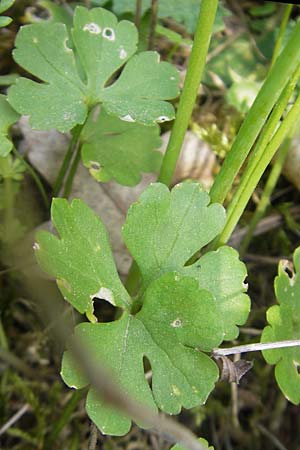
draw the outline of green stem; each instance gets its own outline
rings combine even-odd
[[[282,170],[287,154],[289,150],[292,138],[292,132],[290,135],[282,145],[278,151],[278,154],[276,160],[270,173],[259,202],[250,222],[246,235],[241,244],[239,251],[242,257],[246,252],[253,236],[256,226],[263,217],[271,201],[271,196],[276,185]],[[291,5],[286,5],[277,40],[274,49],[272,58],[271,67],[274,65],[280,51],[284,34],[293,6]]]
[[[295,28],[286,46],[275,62],[256,99],[249,111],[242,125],[230,151],[227,156],[218,175],[217,176],[210,192],[211,201],[216,202],[223,203],[227,195],[231,190],[234,181],[242,165],[245,161],[253,145],[265,123],[270,113],[285,87],[287,82],[292,76],[299,64],[300,60],[300,23],[298,23]]]
[[[62,164],[60,169],[56,180],[54,184],[52,196],[55,197],[58,195],[62,187],[64,179],[68,170],[73,155],[74,149],[77,145],[83,126],[84,125],[77,125],[73,130],[72,134],[72,138],[70,142]]]
[[[54,447],[53,445],[59,436],[64,427],[70,422],[70,418],[73,412],[86,393],[85,389],[77,391],[79,390],[74,391],[70,399],[65,406],[58,420],[53,426],[52,430],[47,440],[46,449],[51,449]]]
[[[68,198],[71,192],[74,178],[81,158],[81,146],[79,142],[77,142],[76,151],[75,155],[70,168],[65,184],[63,194],[62,196],[65,198]]]
[[[259,203],[254,213],[248,228],[247,233],[241,244],[239,251],[240,255],[243,256],[247,250],[258,222],[262,219],[265,214],[267,208],[270,204],[270,199],[274,189],[276,185],[280,175],[289,150],[292,138],[290,136],[283,144],[279,150],[276,160],[273,166],[260,199]]]
[[[135,24],[137,28],[138,30],[140,26],[141,17],[142,7],[142,0],[136,0],[135,16],[134,21]]]
[[[158,179],[158,181],[170,186],[186,131],[189,125],[193,109],[197,96],[200,83],[205,65],[208,50],[217,8],[218,0],[202,0],[198,21],[189,63],[183,89],[181,95],[177,112],[167,149],[163,160],[161,169]]]
[[[278,36],[276,42],[273,53],[271,62],[271,66],[272,68],[279,54],[281,48],[284,35],[289,18],[293,8],[293,5],[289,4],[285,6],[284,14],[281,23]]]
[[[158,14],[158,0],[151,0],[151,11],[150,26],[148,44],[148,50],[152,50],[154,47],[155,31],[157,22]]]
[[[172,131],[166,152],[164,156],[158,180],[160,182],[170,186],[186,131],[188,127],[197,95],[205,64],[217,8],[218,0],[202,0],[198,21],[189,63],[183,89],[180,99],[175,121],[173,125]],[[137,290],[140,277],[140,272],[135,262],[133,260],[125,285],[128,291],[132,296]]]
[[[44,187],[39,177],[33,168],[19,152],[14,148],[13,149],[13,153],[17,158],[21,160],[24,165],[34,181],[40,193],[44,203],[47,210],[49,210],[50,206],[49,199]]]
[[[256,158],[251,159],[239,185],[239,187],[234,196],[233,199],[228,208],[228,212],[227,221],[215,247],[218,247],[226,243],[230,237],[244,210],[254,190],[268,165],[286,136],[299,118],[300,110],[300,94],[295,103],[265,149],[259,160],[255,163]]]

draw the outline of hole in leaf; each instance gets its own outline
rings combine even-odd
[[[103,29],[103,33],[102,34],[104,38],[109,40],[111,41],[115,40],[115,33],[113,29],[108,27],[107,27]]]
[[[113,321],[121,316],[122,310],[121,308],[118,308],[114,306],[105,300],[97,297],[93,297],[94,307],[94,315],[98,320],[98,322],[104,323]]]
[[[300,364],[296,362],[294,362],[295,367],[298,374],[300,375]]]

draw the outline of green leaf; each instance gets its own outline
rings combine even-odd
[[[135,185],[141,180],[141,172],[153,172],[158,171],[161,161],[162,155],[159,151],[153,151],[161,146],[161,140],[159,137],[159,128],[157,125],[146,127],[139,124],[126,122],[107,114],[103,108],[100,112],[96,110],[91,112],[81,134],[82,146],[82,158],[85,166],[89,168],[91,175],[98,181],[107,181],[114,179],[121,184],[131,186]]]
[[[62,5],[59,5],[49,0],[40,0],[35,3],[41,8],[46,9],[48,14],[47,21],[53,23],[64,23],[69,31],[72,26],[73,22],[72,17],[69,10]],[[35,16],[31,10],[26,12],[26,16],[29,20],[31,22],[41,21],[40,15],[39,17]],[[68,6],[72,7],[71,5]]]
[[[239,111],[243,113],[247,113],[254,101],[261,87],[262,83],[251,80],[241,79],[243,80],[235,81],[227,91],[225,96],[228,104],[232,105]]]
[[[2,16],[1,18],[0,16],[0,28],[2,28],[8,26],[12,21],[12,19],[11,18],[6,16]]]
[[[152,283],[145,294],[142,309],[134,317],[125,313],[121,319],[110,323],[92,324],[84,323],[77,326],[75,332],[92,352],[94,362],[103,365],[110,370],[115,381],[130,395],[136,400],[146,405],[154,411],[158,408],[169,414],[178,414],[182,407],[191,408],[204,402],[218,378],[218,368],[210,358],[199,350],[210,350],[222,341],[222,334],[218,327],[219,316],[216,303],[209,292],[200,290],[195,280],[173,273],[169,273]],[[130,430],[131,420],[103,404],[91,388],[87,398],[87,411],[90,417],[104,434],[123,435]],[[69,386],[80,388],[87,382],[78,373],[79,368],[66,351],[62,365],[62,377]],[[143,361],[144,356],[148,359],[152,372],[152,392],[145,377]]]
[[[279,304],[269,308],[267,312],[267,320],[269,325],[264,328],[260,342],[274,342],[284,340],[300,340],[300,246],[294,251],[294,264],[295,272],[291,278],[286,271],[287,266],[285,261],[280,262],[279,266],[278,275],[275,279],[275,293]],[[275,377],[281,390],[288,400],[295,404],[300,404],[300,375],[299,371],[300,363],[300,347],[292,347],[263,351],[263,356],[268,364],[275,364]]]
[[[227,246],[223,246],[216,251],[206,253],[194,264],[184,268],[182,273],[197,279],[199,283],[200,288],[205,289],[212,293],[217,301],[219,310],[221,317],[221,322],[223,326],[224,340],[233,340],[238,336],[239,332],[237,325],[244,325],[250,311],[250,301],[249,296],[245,294],[247,287],[244,281],[247,275],[246,267],[239,259],[238,252],[232,248]]]
[[[15,0],[1,0],[0,3],[0,13],[1,13],[9,9],[13,4]]]
[[[199,12],[200,8],[201,0],[159,0],[158,13],[159,18],[164,18],[171,17],[176,21],[183,24],[188,32],[191,33],[195,32]],[[120,15],[126,13],[134,13],[136,6],[136,0],[113,0],[113,9],[116,14]],[[223,20],[223,17],[230,15],[229,11],[220,4],[219,3],[214,28],[214,32],[222,31],[225,27]],[[142,5],[142,15],[151,8],[151,0],[143,0]]]
[[[84,323],[77,326],[74,331],[84,340],[95,362],[104,365],[111,373],[116,382],[129,394],[155,411],[159,409],[170,414],[179,413],[182,407],[191,408],[205,402],[218,377],[218,369],[214,361],[204,353],[220,345],[224,338],[231,339],[237,335],[236,325],[245,321],[249,310],[249,299],[244,293],[245,266],[240,262],[236,251],[228,247],[223,247],[216,252],[208,252],[193,265],[185,266],[186,262],[200,249],[211,241],[220,232],[225,220],[225,212],[222,206],[215,204],[209,205],[209,197],[196,182],[185,182],[173,188],[171,194],[166,186],[158,183],[149,186],[138,202],[131,207],[123,230],[124,240],[140,267],[144,283],[137,296],[131,300],[120,281],[115,268],[104,227],[92,211],[79,200],[74,200],[70,207],[64,199],[55,200],[52,209],[53,220],[61,239],[44,232],[40,233],[36,247],[37,258],[43,269],[58,279],[58,284],[65,298],[81,312],[86,312],[92,321],[93,297],[103,298],[126,310],[118,321],[106,323]],[[86,407],[89,415],[103,433],[121,435],[127,433],[131,424],[131,419],[104,405],[92,388],[88,395]],[[70,387],[81,388],[89,384],[67,351],[62,363],[62,377]],[[144,375],[144,357],[152,369],[152,382],[150,387]]]
[[[89,110],[98,103],[103,103],[107,111],[116,115],[124,120],[136,121],[148,125],[174,118],[174,107],[165,101],[178,95],[179,74],[173,66],[165,62],[159,63],[159,55],[155,52],[144,52],[130,59],[136,51],[138,34],[133,23],[126,21],[117,22],[117,18],[112,13],[101,8],[95,8],[90,11],[82,7],[76,7],[74,17],[74,26],[72,30],[72,38],[75,49],[70,48],[69,36],[65,25],[58,23],[38,23],[22,27],[17,36],[14,57],[18,64],[43,82],[39,83],[22,77],[9,89],[9,101],[17,111],[30,116],[30,123],[33,128],[44,129],[56,128],[62,132],[70,130],[77,124],[83,124]],[[112,82],[114,74],[130,60],[116,81]]]
[[[73,200],[70,206],[65,199],[54,199],[52,205],[52,219],[61,239],[47,232],[40,232],[35,246],[37,259],[42,268],[57,279],[57,283],[64,297],[81,313],[91,314],[93,310],[93,298],[105,299],[113,305],[128,308],[131,301],[118,276],[112,255],[105,227],[93,211],[80,200]]]
[[[214,448],[213,446],[209,446],[209,445],[206,439],[200,438],[199,437],[199,442],[210,450],[214,450]],[[170,449],[172,450],[187,450],[186,447],[184,447],[178,444],[177,444]]]
[[[154,279],[166,272],[181,269],[194,254],[217,236],[225,223],[225,211],[222,206],[217,204],[209,205],[209,196],[197,182],[185,182],[174,187],[171,193],[165,185],[158,183],[150,185],[137,202],[130,207],[123,230],[123,238],[140,269],[145,285],[147,285]]]
[[[0,94],[0,157],[5,157],[9,154],[13,147],[12,143],[8,137],[8,133],[10,126],[16,122],[19,118],[19,114],[16,113],[11,107],[7,101],[7,97]]]
[[[149,187],[141,196],[139,202],[130,207],[123,230],[123,237],[141,272],[145,287],[163,273],[174,270],[179,271],[198,280],[200,288],[205,289],[212,293],[217,300],[221,314],[220,325],[223,332],[224,339],[229,340],[234,339],[238,334],[237,324],[243,324],[248,316],[250,308],[250,301],[248,296],[244,293],[248,287],[243,283],[247,273],[245,266],[238,258],[238,253],[230,247],[223,247],[215,252],[208,252],[193,265],[184,267],[192,256],[216,237],[223,227],[225,218],[225,212],[221,205],[215,204],[209,205],[209,197],[197,182],[186,182],[176,186],[171,193],[164,185],[156,183]]]

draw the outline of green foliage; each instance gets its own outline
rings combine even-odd
[[[233,106],[242,113],[247,113],[254,101],[258,93],[261,86],[261,83],[251,80],[242,79],[234,82],[231,86],[226,92],[226,96],[227,103]]]
[[[11,107],[7,101],[7,99],[5,95],[0,94],[0,157],[5,157],[9,154],[13,147],[12,143],[8,137],[8,133],[10,126],[18,120],[19,116]]]
[[[92,211],[81,200],[74,200],[70,206],[65,199],[54,199],[52,205],[52,220],[62,239],[46,232],[39,233],[36,255],[39,263],[44,270],[58,279],[58,285],[64,296],[80,313],[92,312],[94,297],[104,298],[112,304],[126,308],[130,305],[130,299],[125,289],[122,285],[118,277],[105,228]]]
[[[141,180],[141,172],[153,172],[158,171],[162,158],[162,153],[153,150],[161,147],[161,140],[159,137],[159,127],[156,125],[146,127],[137,123],[129,123],[107,114],[103,108],[101,111],[92,111],[81,133],[82,147],[82,158],[84,163],[89,169],[92,176],[98,181],[108,181],[114,178],[118,183],[130,186],[136,185]]]
[[[261,342],[274,342],[284,340],[300,340],[300,246],[294,251],[294,263],[295,273],[290,277],[287,271],[287,266],[284,261],[279,264],[278,275],[275,280],[275,293],[279,304],[269,308],[267,312],[267,320],[269,324],[262,333]],[[279,387],[288,400],[295,404],[300,404],[300,376],[299,372],[300,360],[300,347],[291,347],[264,351],[263,356],[268,364],[275,364],[275,376]]]
[[[144,403],[154,411],[158,409],[170,414],[178,414],[182,407],[189,408],[204,403],[218,378],[218,369],[215,363],[205,352],[209,352],[224,340],[236,337],[238,331],[236,325],[245,322],[249,309],[249,299],[244,293],[245,266],[239,260],[236,252],[228,247],[206,254],[190,267],[184,265],[194,254],[213,239],[221,231],[225,218],[225,212],[222,206],[215,204],[209,205],[209,195],[203,191],[198,183],[186,182],[176,186],[170,193],[166,186],[158,183],[149,186],[136,204],[130,208],[123,230],[124,240],[140,269],[143,279],[139,294],[131,300],[122,285],[114,265],[104,226],[89,208],[81,200],[75,200],[69,205],[66,200],[55,199],[52,208],[52,219],[61,239],[46,232],[39,233],[36,247],[36,255],[41,266],[57,279],[58,285],[66,299],[81,313],[86,312],[92,322],[93,298],[104,299],[124,310],[120,319],[106,323],[82,323],[75,328],[75,332],[87,345],[95,362],[106,366],[114,378],[133,398]],[[89,415],[104,434],[122,435],[128,432],[132,420],[100,402],[94,390],[90,388],[86,406]],[[62,365],[62,377],[70,387],[83,388],[87,383],[70,354],[66,351]],[[146,356],[152,370],[152,383],[151,388],[145,378],[143,360]]]
[[[0,0],[0,14],[4,12],[10,8],[13,4],[15,0]],[[12,21],[11,17],[3,16],[1,17],[0,18],[0,28],[5,27],[11,23]]]
[[[23,163],[20,159],[13,159],[11,155],[12,154],[10,154],[5,157],[0,157],[0,180],[5,179],[10,179],[15,181],[19,181],[23,179],[23,174],[26,169],[25,165]]]
[[[171,18],[184,25],[186,29],[190,34],[195,32],[201,3],[200,0],[159,0],[158,13],[159,18]],[[136,0],[113,0],[113,10],[119,15],[130,12],[134,14],[136,5]],[[230,15],[229,11],[220,4],[218,9],[214,26],[214,32],[222,31],[225,28],[223,18]],[[142,13],[144,14],[151,6],[151,0],[144,0],[142,3]]]
[[[168,63],[159,61],[159,55],[155,52],[144,52],[134,56],[137,47],[138,33],[133,23],[126,21],[118,22],[113,14],[101,8],[95,8],[90,11],[82,7],[76,7],[74,15],[74,25],[72,31],[72,38],[74,49],[70,47],[70,37],[64,24],[58,23],[38,23],[22,27],[17,36],[14,57],[17,63],[43,82],[39,83],[22,77],[9,89],[9,102],[19,112],[30,116],[31,127],[39,129],[48,129],[55,128],[64,132],[85,121],[89,110],[97,104],[103,103],[107,112],[115,115],[126,121],[135,121],[148,125],[174,119],[174,107],[165,101],[177,96],[179,75],[176,69]],[[114,74],[123,67],[127,63],[118,79],[112,83]]]
[[[213,446],[209,446],[208,442],[206,442],[208,441],[202,438],[199,438],[199,442],[203,445],[209,449],[207,450],[214,450],[214,448]],[[184,447],[178,444],[177,444],[170,449],[172,450],[186,450],[186,447]]]

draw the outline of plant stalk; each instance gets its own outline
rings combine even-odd
[[[81,158],[81,146],[79,142],[78,140],[75,148],[76,152],[70,168],[65,184],[64,188],[63,195],[64,198],[68,198],[71,192],[75,175]]]
[[[52,196],[54,197],[58,196],[59,193],[62,187],[64,179],[65,179],[69,166],[71,162],[74,151],[74,148],[76,148],[82,129],[84,125],[77,125],[73,130],[72,137],[70,142],[66,153],[62,164],[60,169],[56,180],[54,184]]]
[[[217,248],[227,242],[240,218],[254,190],[268,165],[271,161],[277,150],[298,119],[300,114],[300,94],[296,100],[296,101],[279,128],[265,149],[261,153],[253,155],[242,177],[238,188],[227,210],[227,221],[223,230],[215,246]]]
[[[210,191],[211,202],[216,202],[223,203],[227,195],[231,190],[234,181],[241,167],[245,161],[253,145],[265,123],[270,113],[280,96],[286,85],[286,83],[292,76],[299,65],[300,59],[300,21],[296,26],[286,46],[275,62],[268,75],[257,97],[249,111],[240,129],[231,149],[226,158],[219,173]],[[277,124],[274,124],[274,132]]]
[[[271,62],[271,67],[273,66],[280,52],[285,31],[293,8],[293,4],[289,4],[285,6],[285,8],[282,20],[280,26],[279,32],[274,49]]]
[[[200,83],[203,73],[210,41],[218,3],[218,0],[202,0],[197,26],[186,76],[176,116],[167,148],[162,164],[159,176],[157,180],[169,186],[171,182],[187,129],[189,125],[193,109],[197,96]]]
[[[245,254],[251,241],[253,234],[258,223],[265,214],[266,210],[270,203],[271,196],[282,170],[292,139],[292,132],[289,138],[282,145],[278,151],[278,155],[267,181],[259,203],[252,218],[245,237],[242,242],[239,251],[241,257]],[[271,64],[271,68],[274,64],[280,51],[284,34],[292,9],[292,5],[286,5],[283,18],[281,23],[278,37],[274,49]]]
[[[292,137],[290,135],[282,145],[280,149],[278,150],[278,154],[269,176],[257,207],[250,222],[249,227],[247,233],[240,246],[239,251],[241,257],[245,254],[251,241],[254,231],[258,223],[263,217],[265,214],[266,210],[270,204],[270,200],[271,196],[279,178],[291,144]]]
[[[34,181],[40,193],[43,200],[45,206],[48,211],[50,207],[49,199],[44,187],[39,177],[34,169],[18,151],[14,148],[13,149],[13,153],[17,158],[21,160],[24,165]]]

